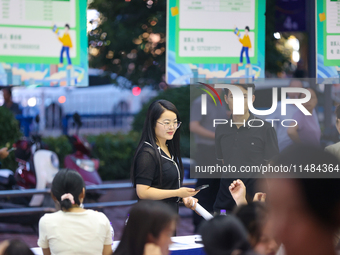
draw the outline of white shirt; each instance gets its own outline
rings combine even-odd
[[[78,212],[80,213],[57,211],[59,212],[45,214],[39,221],[39,234],[38,245],[42,248],[50,248],[51,254],[54,255],[66,255],[75,254],[90,255],[102,254],[103,246],[112,244],[112,239],[109,219],[102,213],[91,210],[87,210],[84,212]]]

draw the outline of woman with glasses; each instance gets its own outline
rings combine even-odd
[[[199,192],[192,188],[180,187],[183,180],[183,167],[180,152],[180,129],[181,123],[177,109],[171,102],[164,100],[153,101],[149,107],[145,121],[140,141],[135,154],[133,161],[131,172],[132,179],[139,199],[158,200],[162,200],[178,213],[178,204],[181,200],[189,208],[194,209],[198,200],[192,197]]]

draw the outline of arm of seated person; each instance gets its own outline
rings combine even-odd
[[[248,204],[247,200],[246,199],[246,188],[243,182],[239,179],[234,181],[230,184],[229,189],[230,192],[235,202],[238,206],[244,204]],[[260,192],[258,192],[254,195],[253,202],[265,202],[266,198],[266,193]]]
[[[199,192],[194,190],[196,189],[191,188],[187,188],[183,187],[179,189],[167,190],[169,189],[160,189],[141,184],[137,184],[136,186],[136,190],[137,194],[140,199],[159,200],[160,200],[173,197],[181,197],[181,198],[194,196]]]
[[[103,252],[102,254],[105,255],[111,255],[112,253],[112,249],[111,245],[104,245]]]
[[[243,182],[239,179],[237,179],[230,184],[229,189],[230,192],[234,200],[237,205],[246,204],[247,204],[246,195],[246,188]]]
[[[50,248],[42,248],[43,254],[46,255],[51,255],[51,253]]]

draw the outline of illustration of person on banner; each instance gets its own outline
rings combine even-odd
[[[71,69],[72,67],[72,65],[69,51],[71,50],[69,49],[73,47],[71,38],[69,34],[70,27],[69,24],[65,24],[65,26],[64,33],[62,37],[59,36],[59,30],[56,25],[54,25],[53,30],[53,31],[57,36],[59,40],[62,44],[62,48],[60,54],[60,60],[58,66],[59,67],[63,67],[63,56],[65,51],[68,63],[67,69]]]
[[[242,47],[240,55],[240,61],[239,66],[243,66],[243,53],[245,52],[247,63],[246,68],[249,68],[251,64],[250,62],[249,53],[249,49],[251,49],[251,41],[249,35],[249,26],[246,26],[245,29],[245,33],[242,39],[241,36],[240,32],[237,27],[234,30],[235,35],[239,37],[239,40],[242,45]]]

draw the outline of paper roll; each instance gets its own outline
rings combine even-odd
[[[213,216],[199,204],[197,202],[195,211],[201,215],[205,220],[211,220],[209,219],[213,218]]]

